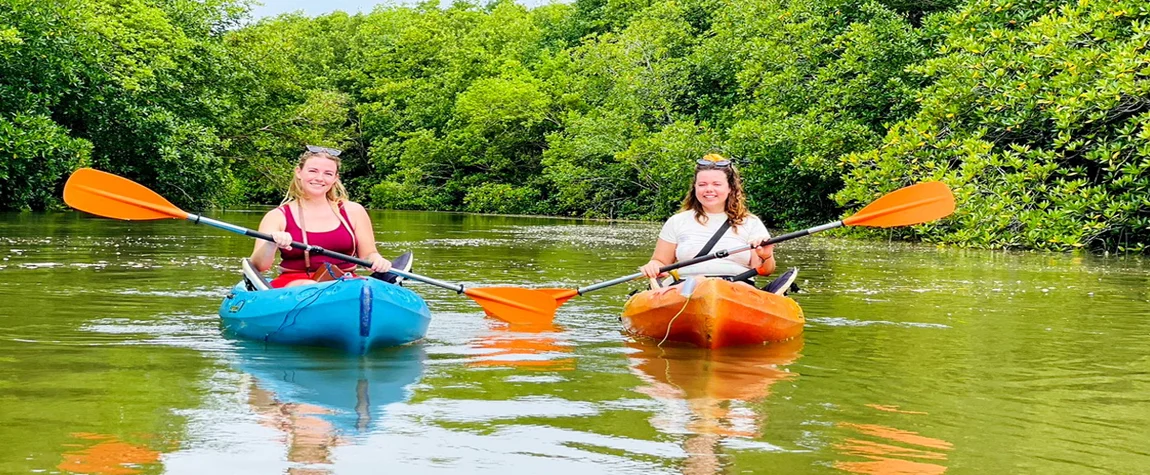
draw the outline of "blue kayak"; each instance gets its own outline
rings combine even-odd
[[[335,347],[356,354],[364,354],[375,348],[404,345],[423,339],[430,322],[430,312],[424,300],[408,289],[373,278],[345,278],[308,285],[277,289],[267,288],[266,280],[251,270],[249,262],[244,261],[244,279],[227,294],[218,310],[224,331],[245,339],[291,345]]]

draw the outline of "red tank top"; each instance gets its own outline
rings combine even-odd
[[[321,247],[328,250],[350,255],[354,252],[354,241],[351,232],[341,223],[336,229],[324,232],[307,232],[308,244]],[[290,271],[305,271],[304,250],[292,248],[287,250],[280,249],[281,259],[280,265],[282,269]],[[354,269],[356,265],[344,261],[312,253],[309,258],[311,269],[306,271],[313,271],[319,269],[325,263],[330,263],[336,267],[346,271]],[[294,241],[304,242],[303,231],[295,221],[287,204],[278,208],[285,215],[286,221],[285,231],[290,233]],[[338,209],[343,220],[351,227],[351,222],[341,202]]]

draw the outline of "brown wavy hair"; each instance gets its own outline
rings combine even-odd
[[[701,224],[706,224],[708,217],[694,191],[698,173],[702,171],[719,170],[725,173],[730,192],[725,203],[725,212],[732,226],[740,226],[750,214],[746,206],[746,200],[740,176],[733,163],[725,167],[717,167],[709,165],[697,165],[691,183],[689,190],[681,205],[681,211],[694,210],[696,220]],[[713,153],[705,155],[703,159],[713,162],[729,160],[718,154]]]

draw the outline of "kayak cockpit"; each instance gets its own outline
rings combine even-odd
[[[241,265],[243,280],[245,287],[251,291],[260,291],[270,289],[270,283],[255,267],[249,258],[243,258]]]

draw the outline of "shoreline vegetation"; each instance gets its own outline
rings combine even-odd
[[[942,180],[953,189],[959,207],[951,218],[912,228],[878,231],[877,237],[977,248],[1146,253],[1150,236],[1150,13],[1142,1],[894,0],[582,0],[527,9],[508,0],[382,6],[366,14],[285,15],[253,21],[246,0],[14,0],[0,9],[0,210],[60,209],[62,185],[72,170],[86,165],[130,178],[189,209],[228,208],[242,203],[275,202],[304,143],[344,149],[342,178],[355,199],[371,208],[621,220],[661,220],[676,211],[696,158],[712,151],[732,157],[743,173],[750,207],[771,229],[796,229],[840,218],[887,192],[921,181]]]

